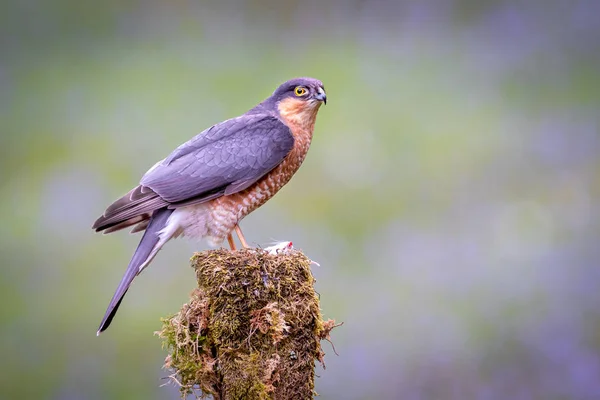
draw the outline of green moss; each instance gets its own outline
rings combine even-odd
[[[259,249],[232,251],[221,249],[198,253],[190,260],[197,273],[198,287],[193,292],[189,303],[184,305],[179,313],[163,321],[163,329],[158,333],[170,353],[164,365],[175,373],[170,377],[180,385],[183,397],[199,389],[199,397],[212,396],[216,399],[305,399],[314,396],[314,374],[315,360],[322,362],[324,354],[320,345],[320,340],[329,338],[329,333],[334,326],[334,321],[322,321],[318,297],[314,290],[314,279],[310,270],[310,260],[300,252],[272,255]]]

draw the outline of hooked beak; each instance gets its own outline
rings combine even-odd
[[[322,101],[325,105],[327,101],[327,99],[326,94],[323,88],[319,86],[317,94],[315,97],[318,101]]]

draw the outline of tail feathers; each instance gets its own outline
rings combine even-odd
[[[112,321],[119,307],[123,298],[135,277],[148,265],[161,248],[172,236],[172,232],[166,232],[161,236],[161,232],[166,226],[169,217],[174,210],[165,208],[154,212],[143,236],[112,299],[109,304],[104,317],[98,329],[97,335],[106,330]]]

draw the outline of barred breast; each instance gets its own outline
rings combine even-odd
[[[247,189],[231,195],[219,197],[209,202],[176,209],[171,218],[178,227],[176,235],[199,238],[205,237],[211,246],[218,246],[244,217],[262,205],[277,193],[291,178],[301,165],[305,158],[311,143],[314,125],[320,102],[309,104],[305,102],[292,99],[280,101],[278,108],[282,120],[289,128],[295,140],[294,146],[290,152],[280,164]]]
[[[312,139],[312,130],[297,130],[295,135],[295,143],[293,148],[281,164],[268,173],[248,189],[231,195],[218,198],[210,202],[211,209],[208,224],[208,240],[216,244],[222,242],[241,219],[262,205],[273,196],[288,182],[304,161]]]

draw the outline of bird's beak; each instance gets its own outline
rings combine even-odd
[[[317,93],[318,94],[314,97],[319,101],[322,101],[325,105],[327,101],[326,93],[322,87],[319,87]]]

